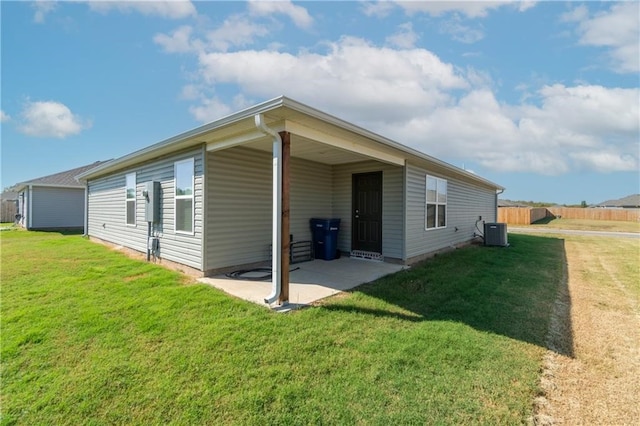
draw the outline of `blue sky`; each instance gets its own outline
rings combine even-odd
[[[640,2],[367,2],[187,2],[138,1],[134,2],[5,2],[1,2],[1,85],[2,187],[128,153],[262,101],[285,95],[481,175],[508,188],[502,198],[571,203],[593,203],[640,192],[640,61],[639,54]]]

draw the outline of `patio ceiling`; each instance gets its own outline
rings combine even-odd
[[[330,165],[337,165],[365,161],[371,159],[397,165],[404,165],[404,157],[396,150],[379,146],[375,141],[317,120],[306,118],[298,114],[293,114],[294,119],[289,118],[283,119],[280,114],[271,114],[264,116],[268,126],[277,132],[284,131],[290,132],[291,138],[290,152],[292,157],[304,159]],[[210,134],[201,136],[199,141],[207,143],[207,151],[221,150],[240,145],[265,152],[272,152],[272,139],[256,129],[255,125],[251,117]]]
[[[330,165],[336,165],[364,161],[370,159],[370,157],[351,151],[338,148],[297,135],[291,134],[291,156],[297,158],[308,160]],[[246,147],[267,152],[272,152],[272,140],[265,138],[245,144]]]

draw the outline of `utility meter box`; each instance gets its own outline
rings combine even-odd
[[[160,216],[160,188],[160,182],[156,181],[149,181],[145,183],[145,189],[143,190],[143,194],[145,198],[145,221],[155,223],[159,222]]]

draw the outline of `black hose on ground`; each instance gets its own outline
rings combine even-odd
[[[272,276],[272,268],[255,268],[253,269],[239,270],[235,271],[225,274],[225,276],[232,279],[254,281],[266,281],[271,280]],[[267,272],[267,274],[255,276],[245,276],[248,274],[262,273]],[[298,266],[297,268],[291,269],[290,272],[300,269]]]
[[[480,219],[475,222],[475,226],[478,231],[479,236],[481,237],[484,242],[485,239],[484,234],[483,230],[482,232],[478,226],[478,223],[482,220]]]

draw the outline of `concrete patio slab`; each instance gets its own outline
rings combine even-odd
[[[291,265],[289,293],[290,308],[306,306],[316,301],[339,293],[365,283],[373,281],[381,277],[407,268],[406,266],[381,262],[343,257],[331,261],[317,260]],[[233,279],[223,275],[218,276],[199,278],[199,282],[206,283],[237,297],[265,306],[264,298],[270,294],[272,286],[271,281],[257,281],[242,279]],[[283,310],[280,306],[277,310]]]

